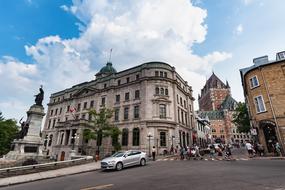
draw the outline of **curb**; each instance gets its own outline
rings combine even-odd
[[[53,172],[56,170],[44,171],[46,172],[41,172],[25,175],[16,176],[4,178],[0,179],[0,187],[5,187],[13,185],[20,184],[37,181],[42,180],[55,178],[65,176],[83,173],[88,172],[97,171],[95,170],[100,170],[100,166],[99,168],[88,168],[83,170],[77,171],[62,171],[62,173],[57,173]],[[21,176],[25,176],[25,178],[22,178],[21,180]],[[69,168],[65,168],[63,169],[67,169]],[[60,170],[62,170],[61,168]]]

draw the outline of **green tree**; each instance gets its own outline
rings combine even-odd
[[[1,156],[8,153],[10,149],[11,144],[13,140],[16,136],[18,132],[18,126],[16,125],[17,123],[15,120],[11,119],[5,119],[2,114],[2,112],[0,112],[0,156]]]
[[[235,112],[233,115],[233,120],[232,122],[236,125],[239,132],[241,132],[248,133],[250,130],[250,118],[249,120],[248,110],[246,104],[242,102],[239,102],[236,107]]]
[[[91,116],[92,120],[90,122],[91,129],[85,129],[83,132],[83,136],[84,140],[90,140],[92,139],[97,140],[97,144],[98,150],[96,151],[99,151],[99,147],[101,146],[102,139],[106,137],[111,137],[112,139],[112,144],[114,148],[116,151],[120,149],[120,145],[118,141],[118,137],[121,133],[119,129],[109,122],[113,115],[113,110],[107,109],[108,108],[103,108],[98,112],[94,109],[90,110],[89,113],[92,117]]]

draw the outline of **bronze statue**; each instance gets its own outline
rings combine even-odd
[[[35,100],[36,105],[42,106],[42,102],[44,98],[44,92],[42,88],[44,86],[41,85],[39,89],[40,93],[34,96],[36,97]]]
[[[27,135],[29,127],[29,122],[25,121],[21,122],[23,118],[24,117],[22,117],[19,122],[21,125],[21,131],[18,133],[17,138],[18,139],[22,139]]]

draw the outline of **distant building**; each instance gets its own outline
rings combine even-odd
[[[111,138],[105,138],[101,141],[100,139],[96,141],[87,141],[83,139],[83,129],[90,128],[89,121],[92,120],[87,109],[99,109],[105,107],[114,110],[114,115],[111,122],[120,129],[122,133],[119,138],[123,150],[132,149],[137,149],[145,151],[148,153],[149,147],[155,146],[158,154],[171,150],[171,146],[188,146],[192,141],[192,136],[191,132],[195,125],[192,90],[191,86],[176,72],[174,67],[162,62],[150,62],[119,72],[114,69],[111,63],[107,63],[96,75],[95,80],[75,85],[72,87],[52,94],[48,106],[48,111],[43,132],[43,136],[49,155],[61,160],[68,159],[70,151],[74,148],[77,154],[82,154],[95,155],[95,151],[100,147],[100,155],[110,154],[113,150]]]
[[[212,142],[212,132],[209,120],[207,116],[205,117],[207,118],[202,118],[198,116],[196,116],[196,127],[193,133],[194,133],[193,138],[193,144],[197,144],[200,147],[206,148],[208,144],[211,144]]]
[[[239,133],[236,126],[232,123],[234,111],[237,103],[232,97],[230,87],[228,82],[224,83],[213,73],[212,73],[211,77],[207,80],[205,85],[201,91],[201,95],[198,96],[199,106],[199,110],[198,115],[202,118],[207,117],[211,124],[212,134],[212,138],[215,142],[230,143],[237,143],[235,144],[243,143],[251,139],[249,134]]]
[[[273,145],[278,141],[284,150],[285,136],[285,51],[276,54],[276,60],[272,61],[268,61],[268,56],[265,56],[253,59],[254,65],[246,68],[240,69],[241,78],[244,91],[244,94],[249,111],[250,116],[251,124],[253,128],[254,132],[257,132],[257,140],[265,146],[267,152],[273,152]]]

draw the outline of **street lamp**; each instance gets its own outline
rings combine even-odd
[[[76,133],[71,137],[72,141],[72,150],[74,150],[75,146],[75,140],[79,138],[79,135]]]
[[[152,136],[150,132],[149,132],[147,136],[148,137],[149,147],[149,157],[151,157],[151,152],[150,141]]]

